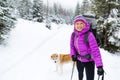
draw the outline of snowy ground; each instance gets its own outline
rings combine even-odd
[[[60,25],[52,24],[52,30],[48,30],[48,29],[44,27],[46,25],[43,23],[38,23],[27,21],[20,19],[19,19],[15,29],[11,32],[11,36],[9,40],[8,41],[9,45],[6,47],[0,47],[0,80],[70,80],[72,69],[72,64],[68,64],[64,65],[63,72],[63,74],[59,74],[55,72],[54,73],[55,67],[55,66],[50,59],[50,55],[53,53],[69,53],[69,43],[70,35],[73,29],[72,26],[68,25]],[[104,66],[105,72],[106,72],[105,76],[105,80],[119,80],[120,66],[120,56],[118,56],[110,54],[102,49],[99,50],[101,50]],[[76,67],[73,76],[73,80],[78,80]],[[95,80],[97,80],[98,77],[96,73],[95,76]],[[84,76],[84,80],[86,80],[85,78]]]

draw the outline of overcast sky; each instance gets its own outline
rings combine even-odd
[[[83,0],[48,0],[49,4],[49,5],[53,5],[53,3],[59,3],[60,4],[65,8],[71,9],[71,8],[75,9],[77,2],[82,3]],[[43,0],[43,1],[46,5],[47,1],[47,0]]]

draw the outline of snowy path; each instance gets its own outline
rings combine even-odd
[[[58,74],[59,73],[54,72],[55,68],[55,66],[50,59],[50,55],[53,53],[69,53],[69,41],[72,30],[71,26],[65,26],[61,28],[58,30],[53,30],[52,32],[46,29],[41,30],[44,32],[41,32],[38,30],[43,28],[35,27],[33,29],[33,23],[29,23],[29,25],[25,22],[28,27],[20,27],[21,25],[18,25],[18,27],[15,33],[17,32],[17,34],[14,34],[13,39],[12,37],[11,44],[15,44],[5,49],[0,49],[3,54],[0,54],[0,76],[0,80],[70,80],[72,68],[72,64],[70,64],[64,65],[64,70],[62,75]],[[104,64],[104,68],[106,72],[105,76],[105,80],[119,80],[120,66],[119,62],[120,62],[119,56],[112,55],[108,53],[108,52],[101,49],[101,51],[103,59]],[[73,76],[73,80],[78,80],[76,67]],[[95,80],[97,80],[98,75],[95,75]],[[38,25],[45,26],[42,24],[36,24]],[[21,36],[21,33],[24,35],[24,36]],[[24,25],[26,24],[22,25],[22,26],[26,26]],[[85,78],[84,76],[84,80],[86,80]],[[19,34],[20,36],[18,36]]]
[[[16,62],[18,63],[14,65],[9,68],[2,74],[1,73],[0,80],[9,80],[7,79],[11,80],[9,79],[14,80],[29,80],[27,79],[32,80],[38,80],[42,78],[42,79],[46,78],[48,78],[44,80],[46,80],[50,78],[46,77],[46,73],[47,75],[51,74],[48,72],[50,71],[54,72],[50,69],[52,68],[45,69],[45,67],[48,68],[46,67],[51,65],[50,56],[50,54],[54,52],[61,52],[59,53],[63,52],[66,53],[66,52],[68,53],[69,51],[67,47],[69,44],[69,37],[71,37],[62,32],[66,32],[63,30],[67,30],[68,29],[69,32],[70,32],[68,28],[67,27],[67,29],[60,29],[58,34],[56,34],[54,38],[53,36],[52,38],[48,40],[49,36],[46,40],[45,38],[46,41],[44,41],[44,45],[42,45],[38,46],[36,50],[39,50],[37,51],[33,51],[35,52],[30,54],[29,52],[29,56],[27,53],[22,59],[19,59],[21,60]],[[66,43],[66,39],[68,40],[68,43]],[[65,43],[63,43],[64,41]],[[47,69],[47,73],[46,71]],[[64,44],[61,44],[62,43]]]

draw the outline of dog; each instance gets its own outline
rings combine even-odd
[[[58,71],[60,68],[60,73],[64,72],[63,71],[63,64],[72,63],[73,63],[72,59],[70,55],[71,54],[61,54],[53,53],[51,56],[51,58],[54,62],[56,65],[56,70],[54,71]]]

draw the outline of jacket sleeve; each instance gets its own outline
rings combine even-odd
[[[74,45],[74,37],[76,36],[71,35],[74,33],[71,34],[70,43],[70,55],[73,56],[71,55],[76,55],[76,51]]]
[[[91,31],[88,37],[89,45],[91,50],[92,56],[95,62],[96,66],[96,67],[103,66],[102,60],[99,48],[96,40],[92,32]]]

